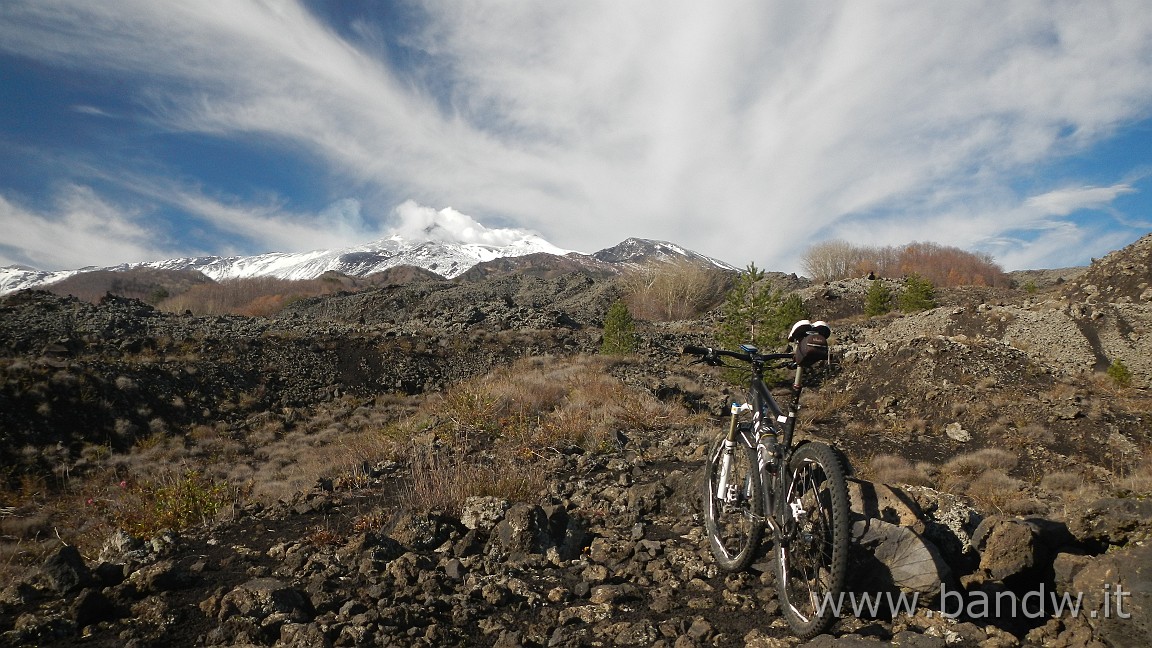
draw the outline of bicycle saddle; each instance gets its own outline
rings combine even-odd
[[[810,333],[814,333],[822,336],[826,338],[832,334],[829,325],[823,320],[811,322],[805,318],[796,322],[792,327],[788,337],[789,341],[795,342],[806,336]]]

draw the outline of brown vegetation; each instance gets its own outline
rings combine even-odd
[[[666,262],[655,262],[628,271],[621,279],[625,302],[635,317],[650,321],[670,321],[696,318],[721,301],[731,282],[730,274],[718,268],[707,266],[685,259]]]
[[[904,246],[871,247],[853,245],[844,241],[834,240],[811,246],[802,258],[802,265],[806,273],[817,282],[866,276],[895,277],[918,275],[938,287],[950,287],[966,285],[1005,287],[1012,285],[1010,279],[988,254],[971,252],[930,242],[914,242]]]
[[[180,294],[161,301],[158,305],[162,310],[179,313],[189,311],[198,316],[231,314],[257,317],[274,315],[290,303],[298,299],[336,293],[349,288],[340,276],[331,276],[318,279],[298,281],[266,277],[226,280],[216,283],[197,285]]]
[[[424,398],[419,403],[407,397],[383,395],[372,398],[344,396],[305,413],[257,415],[238,425],[162,425],[122,453],[91,444],[72,459],[64,450],[51,456],[29,448],[49,470],[44,474],[7,468],[0,481],[0,567],[38,561],[59,539],[95,553],[111,531],[118,528],[143,538],[167,529],[177,530],[217,518],[248,502],[274,503],[325,479],[348,489],[371,481],[370,473],[380,465],[404,465],[412,471],[406,499],[417,510],[457,511],[469,495],[491,495],[518,501],[533,501],[544,485],[546,471],[521,469],[526,461],[537,461],[566,452],[601,453],[617,447],[617,431],[693,425],[698,419],[681,405],[652,398],[646,391],[627,386],[607,371],[616,361],[592,355],[569,358],[531,357]]]

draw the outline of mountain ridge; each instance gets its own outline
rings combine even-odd
[[[172,271],[198,271],[212,281],[261,277],[272,277],[291,280],[314,279],[331,272],[357,277],[363,277],[399,266],[410,266],[433,272],[447,279],[458,277],[482,264],[499,261],[503,271],[515,271],[516,263],[507,260],[524,258],[537,267],[550,265],[577,267],[614,274],[623,268],[655,261],[665,261],[681,258],[726,269],[736,270],[733,266],[669,242],[631,237],[612,247],[590,254],[560,248],[535,235],[526,234],[503,245],[430,240],[410,241],[396,235],[366,244],[343,248],[296,253],[276,252],[245,256],[213,256],[179,257],[155,261],[124,263],[105,267],[89,266],[73,270],[45,271],[22,265],[0,267],[0,296],[23,289],[45,287],[83,273],[100,271],[123,272],[142,268]],[[481,267],[480,274],[489,274]]]

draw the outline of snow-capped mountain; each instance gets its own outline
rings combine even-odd
[[[683,258],[726,269],[735,269],[726,264],[668,242],[631,238],[615,246],[589,255],[558,248],[537,235],[526,233],[499,245],[434,241],[411,242],[397,235],[363,245],[333,250],[321,250],[299,253],[270,253],[251,256],[203,256],[123,264],[101,268],[94,267],[54,272],[42,271],[22,266],[0,267],[0,294],[51,284],[81,273],[97,270],[127,271],[138,268],[199,271],[214,281],[258,277],[272,277],[297,280],[315,278],[330,271],[352,276],[364,276],[396,266],[406,265],[424,268],[447,278],[457,277],[478,264],[490,261],[539,254],[566,256],[584,265],[600,267],[616,272],[625,267],[651,262]]]
[[[731,265],[680,246],[670,242],[636,238],[629,238],[615,246],[601,250],[591,255],[596,260],[616,265],[639,265],[657,261],[689,260],[704,265],[711,265],[727,270],[739,270]]]
[[[12,266],[0,267],[0,295],[27,288],[32,288],[57,282],[79,273],[98,269],[94,267],[90,267],[74,270],[51,272],[38,270],[24,266],[16,265]]]

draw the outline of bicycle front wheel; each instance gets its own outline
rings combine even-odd
[[[727,435],[723,435],[711,447],[705,469],[702,496],[706,530],[711,551],[721,570],[731,572],[743,570],[751,563],[760,541],[763,528],[763,499],[755,450],[740,442],[728,447],[725,442]]]
[[[798,447],[789,462],[788,479],[781,501],[781,540],[776,547],[777,586],[782,612],[796,635],[803,641],[825,632],[836,620],[834,615],[839,603],[835,598],[842,595],[846,576],[849,535],[849,502],[844,468],[838,454],[826,444],[810,442]]]

